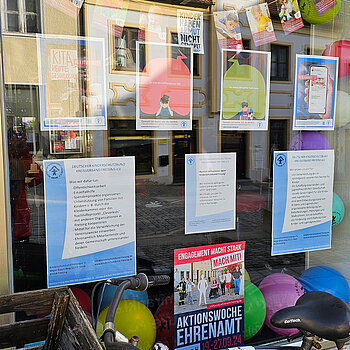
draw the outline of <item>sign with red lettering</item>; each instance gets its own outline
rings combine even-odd
[[[245,242],[236,242],[179,249],[174,251],[174,280],[176,291],[174,298],[174,349],[210,349],[223,347],[214,347],[217,343],[226,344],[224,347],[235,347],[243,344],[244,336],[244,273],[245,265],[244,260]]]

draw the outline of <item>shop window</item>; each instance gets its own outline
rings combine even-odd
[[[4,31],[11,32],[33,33],[37,33],[41,31],[40,2],[39,0],[3,0],[3,15]]]
[[[155,174],[154,157],[154,135],[152,131],[136,131],[135,120],[109,120],[109,156],[135,156],[136,170],[136,175],[151,175]]]
[[[290,47],[286,45],[271,44],[271,81],[288,81],[290,78],[289,69],[289,65]]]
[[[116,33],[120,28],[114,25],[112,27],[114,57],[113,62],[113,70],[135,71],[136,67],[136,43],[139,39],[139,34],[140,30],[138,28],[130,27],[124,27],[122,32],[121,37],[116,36]]]
[[[201,75],[201,57],[202,55],[195,53],[193,55],[193,76],[196,77],[200,77]],[[178,44],[178,34],[173,32],[171,34],[171,43],[174,44]]]

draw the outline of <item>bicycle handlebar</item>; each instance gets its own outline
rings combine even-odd
[[[108,309],[105,321],[105,327],[107,324],[107,329],[108,330],[104,331],[103,338],[105,345],[108,350],[118,349],[125,350],[131,349],[135,349],[135,346],[131,344],[122,342],[115,342],[115,330],[110,328],[109,329],[109,325],[113,325],[114,317],[123,293],[127,289],[131,289],[139,291],[143,291],[150,287],[169,284],[170,280],[170,277],[166,275],[151,276],[147,277],[143,272],[139,274],[128,278],[118,279],[113,279],[106,281],[109,283],[118,285],[118,287],[114,294],[114,295]],[[123,346],[119,345],[122,344]]]

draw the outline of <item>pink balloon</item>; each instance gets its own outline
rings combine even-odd
[[[297,333],[298,329],[283,329],[277,328],[271,325],[270,320],[272,315],[279,310],[290,306],[294,306],[299,297],[305,293],[301,284],[294,278],[287,274],[275,273],[268,276],[260,283],[259,288],[265,298],[266,306],[266,313],[265,324],[271,329],[277,333],[283,335],[289,335]]]

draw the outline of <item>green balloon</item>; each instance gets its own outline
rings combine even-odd
[[[300,0],[299,5],[302,16],[303,19],[311,24],[317,25],[321,25],[327,23],[333,19],[338,13],[341,5],[341,0],[337,0],[337,4],[335,6],[324,13],[322,15],[318,14],[314,3],[313,0]]]
[[[264,78],[260,71],[254,67],[249,65],[241,64],[234,58],[230,58],[229,61],[233,63],[229,69],[226,72],[224,76],[223,87],[223,119],[231,119],[242,110],[242,102],[247,102],[249,107],[254,111],[254,119],[264,119],[266,111],[266,83]]]
[[[343,203],[340,197],[334,192],[333,195],[332,215],[332,226],[334,226],[340,223],[342,220],[344,216],[345,208]]]
[[[245,279],[244,284],[244,339],[245,341],[253,337],[261,328],[264,322],[266,314],[266,305],[265,300],[260,290],[253,284]]]

